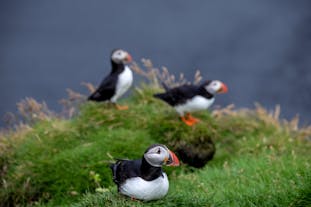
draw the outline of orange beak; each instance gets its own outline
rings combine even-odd
[[[126,58],[124,59],[128,62],[131,62],[132,60],[132,58],[130,54],[127,54]]]
[[[169,150],[169,157],[166,163],[167,166],[179,166],[180,164],[178,157],[173,152]]]
[[[217,92],[220,93],[227,93],[228,92],[228,88],[223,82],[222,85],[219,91]]]

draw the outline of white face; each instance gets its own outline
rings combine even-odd
[[[164,146],[158,145],[154,147],[149,149],[144,155],[144,157],[149,164],[155,167],[160,167],[166,162],[169,157],[169,152],[167,148],[163,145]]]
[[[128,52],[124,51],[124,50],[119,49],[115,51],[114,51],[111,57],[112,60],[116,63],[121,63],[125,64],[131,61],[131,57]]]
[[[214,94],[215,94],[222,90],[223,84],[222,82],[217,80],[215,80],[211,81],[207,86],[206,84],[205,88],[209,93]]]

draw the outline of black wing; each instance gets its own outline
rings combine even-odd
[[[113,175],[113,180],[118,186],[119,187],[125,180],[129,178],[141,176],[140,174],[141,160],[142,159],[138,160],[118,160],[114,165],[113,163],[110,167],[112,171]]]
[[[185,85],[171,89],[164,93],[154,94],[154,97],[158,98],[168,103],[169,105],[174,106],[185,103],[188,100],[192,98],[200,93],[199,88],[198,86],[190,85]]]
[[[115,93],[116,88],[116,84],[118,80],[118,74],[112,73],[111,73],[102,81],[100,85],[93,94],[91,94],[88,98],[88,100],[97,101],[105,101],[110,99]]]

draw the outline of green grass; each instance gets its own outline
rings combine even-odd
[[[118,111],[104,104],[86,103],[81,106],[79,115],[72,119],[52,118],[38,122],[29,128],[13,130],[9,133],[3,133],[0,138],[0,147],[4,147],[0,154],[0,174],[1,178],[0,193],[1,206],[21,205],[50,206],[306,206],[311,205],[311,145],[309,139],[311,128],[295,129],[295,123],[281,123],[276,116],[259,107],[253,110],[215,110],[213,114],[205,111],[194,114],[202,120],[196,127],[188,127],[179,120],[175,112],[165,104],[152,98],[151,94],[157,90],[145,85],[129,99],[122,101],[131,108],[127,111]],[[153,143],[163,143],[169,146],[173,151],[183,146],[194,145],[197,151],[203,153],[209,140],[213,140],[216,147],[216,155],[204,168],[198,169],[183,164],[177,168],[164,167],[169,176],[170,184],[169,194],[163,199],[150,202],[133,201],[118,194],[115,186],[112,181],[110,170],[108,166],[113,158],[140,158],[147,147]]]

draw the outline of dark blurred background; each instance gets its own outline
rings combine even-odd
[[[46,101],[49,107],[55,110],[60,110],[59,99],[66,97],[66,87],[85,93],[88,91],[80,83],[86,81],[97,85],[110,69],[109,55],[113,48],[123,48],[129,51],[137,62],[142,58],[150,58],[156,66],[167,66],[172,73],[177,74],[183,72],[191,81],[196,69],[200,69],[204,78],[221,80],[228,85],[230,93],[217,97],[216,104],[224,106],[233,102],[237,107],[253,107],[256,101],[272,110],[276,104],[280,104],[283,117],[290,118],[299,113],[303,125],[311,122],[311,0],[286,0],[272,1],[268,0],[204,1],[184,1],[180,0],[162,1],[126,1],[116,0],[112,1],[58,0],[40,0],[18,1],[0,1],[0,114],[1,118],[8,111],[15,112],[17,102],[26,97],[33,97],[40,101]]]

